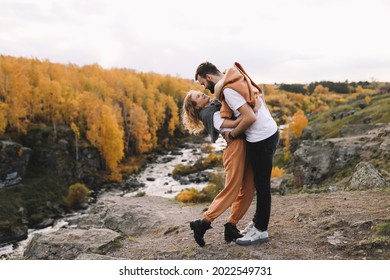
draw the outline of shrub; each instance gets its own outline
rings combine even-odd
[[[212,151],[206,158],[202,158],[192,165],[188,165],[180,164],[176,165],[173,171],[172,172],[173,176],[182,176],[201,171],[211,167],[218,166],[222,166],[223,158],[223,154]]]
[[[203,203],[204,202],[212,201],[214,197],[218,194],[220,190],[217,185],[213,183],[209,183],[208,185],[201,190],[200,195],[200,199]]]
[[[214,151],[214,147],[209,143],[205,143],[207,144],[203,144],[201,147],[201,152],[205,153],[209,153]]]
[[[189,189],[182,190],[176,197],[176,200],[180,202],[189,203],[195,203],[199,201],[199,197],[200,195],[199,191],[193,188]]]
[[[303,129],[308,125],[308,120],[303,111],[298,109],[294,115],[293,114],[292,121],[289,126],[292,130],[294,136],[298,138],[301,137]]]
[[[221,166],[223,163],[223,154],[221,153],[216,153],[213,151],[211,151],[209,155],[204,159],[203,158],[202,164],[204,168],[205,169],[209,167],[216,166]]]
[[[180,164],[176,165],[172,172],[173,176],[177,176],[177,175],[181,176],[190,174],[196,172],[197,170],[195,165],[189,165]]]
[[[210,179],[209,184],[200,191],[193,188],[189,189],[182,190],[176,197],[176,201],[187,203],[194,203],[211,202],[215,197],[224,187],[225,181],[225,177],[223,173],[215,173],[217,174],[210,173]]]
[[[137,197],[142,197],[146,196],[146,192],[139,192],[134,196]]]
[[[75,183],[77,184],[74,184],[69,187],[67,196],[65,199],[65,204],[68,208],[73,209],[77,209],[81,208],[82,204],[86,202],[89,196],[90,192],[90,191],[85,185],[80,183]]]
[[[285,170],[282,168],[278,168],[280,167],[276,166],[272,168],[272,172],[271,177],[273,178],[280,177],[285,174]]]
[[[377,235],[390,236],[390,222],[386,222],[388,223],[381,223],[377,225],[373,228],[373,230]]]

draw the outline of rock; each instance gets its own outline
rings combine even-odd
[[[171,156],[167,156],[161,159],[161,162],[166,163],[167,163],[175,159],[176,158]]]
[[[373,165],[367,162],[361,162],[356,165],[355,170],[349,183],[346,189],[349,190],[363,190],[377,188],[381,188],[385,187],[386,183],[385,179],[381,175],[378,170],[375,169]]]
[[[149,208],[145,208],[139,205],[133,203],[129,203],[130,198],[126,198],[117,196],[106,198],[102,197],[99,202],[92,206],[88,209],[86,217],[80,218],[79,227],[83,228],[98,227],[103,227],[126,234],[131,236],[141,234],[145,231],[153,229],[154,231],[164,220],[164,214]]]
[[[317,137],[315,130],[310,126],[306,126],[308,127],[305,127],[302,133],[301,139],[304,140],[315,140]]]
[[[368,149],[368,145],[364,145],[364,140],[348,141],[341,138],[336,140],[331,139],[322,141],[311,141],[307,140],[303,141],[293,155],[292,165],[292,169],[295,181],[295,186],[300,188],[306,185],[306,187],[310,189],[314,184],[321,184],[323,180],[331,176],[339,170],[344,168],[362,155],[363,151]]]
[[[141,183],[137,181],[134,181],[129,183],[129,188],[135,190],[137,190],[142,187],[142,184]]]
[[[295,188],[295,180],[294,175],[290,173],[287,173],[282,176],[282,178],[283,178],[279,188],[279,194],[283,195],[288,194],[290,190]],[[271,189],[272,187],[272,179],[271,181]],[[272,189],[271,190],[272,192]]]
[[[302,187],[305,185],[312,185],[321,181],[325,176],[331,172],[331,169],[335,166],[331,163],[335,157],[335,153],[334,144],[328,141],[312,141],[306,140],[301,142],[301,146],[297,149],[293,155],[293,172],[295,180],[296,187]]]
[[[381,151],[385,153],[389,153],[390,151],[390,139],[385,139],[382,143],[379,148],[380,148]]]
[[[186,185],[190,184],[190,181],[186,178],[180,178],[179,182],[180,182],[181,185]]]
[[[102,229],[92,228],[87,230],[81,229],[61,229],[55,232],[43,235],[39,234],[34,235],[27,247],[24,253],[24,257],[27,259],[64,260],[76,259],[80,254],[85,253],[103,254],[113,247],[116,241],[120,238],[120,234],[108,229]]]
[[[1,139],[0,144],[0,188],[17,184],[21,181],[25,174],[32,150],[28,148],[22,146],[21,144],[10,141],[2,141]]]
[[[323,181],[339,171],[353,166],[357,161],[369,161],[374,158],[379,159],[384,161],[388,161],[389,157],[388,151],[389,147],[390,125],[386,123],[372,125],[364,124],[358,124],[354,125],[350,124],[343,127],[340,133],[343,137],[335,138],[331,138],[322,141],[318,140],[314,141],[307,140],[303,140],[293,155],[291,163],[291,170],[294,176],[294,187],[311,189],[316,183],[321,189]],[[344,174],[344,177],[349,175]]]
[[[199,173],[195,173],[193,174],[189,174],[188,177],[188,181],[191,182],[199,183],[200,181],[199,177]]]
[[[346,243],[348,243],[348,241],[346,237],[339,231],[335,231],[332,236],[328,236],[327,239],[330,244],[337,247],[338,248],[344,248]]]
[[[34,227],[37,229],[39,229],[48,227],[53,225],[55,221],[53,218],[45,218],[45,219]]]
[[[274,195],[275,194],[285,195],[287,191],[285,186],[281,183],[284,181],[284,177],[282,175],[281,177],[271,178],[271,191]]]
[[[7,223],[0,224],[0,244],[4,244],[10,242],[20,241],[28,238],[28,227],[25,225],[12,225],[12,226],[6,222]]]

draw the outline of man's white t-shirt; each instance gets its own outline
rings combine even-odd
[[[218,111],[214,113],[213,118],[213,122],[215,129],[219,131],[221,134],[225,132],[226,131],[230,131],[233,129],[231,128],[221,128],[222,125],[224,121],[225,120],[221,117],[220,112],[221,111]]]
[[[261,141],[268,138],[274,134],[278,129],[277,125],[275,121],[271,115],[266,105],[263,103],[260,107],[259,111],[255,113],[256,115],[256,121],[245,131],[246,139],[250,143]],[[234,90],[226,87],[223,91],[225,99],[228,105],[233,111],[235,117],[241,116],[238,110],[241,106],[247,103],[244,97],[239,93]]]

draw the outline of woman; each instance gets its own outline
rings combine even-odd
[[[223,189],[214,199],[207,211],[203,212],[203,219],[190,222],[190,226],[194,233],[194,237],[199,246],[203,247],[205,245],[204,236],[205,232],[211,228],[211,223],[231,206],[231,213],[225,226],[224,236],[226,241],[230,242],[242,236],[236,226],[238,222],[244,215],[247,211],[253,199],[254,193],[254,182],[252,169],[249,163],[246,159],[246,140],[243,138],[230,142],[227,146],[223,155],[223,160],[226,177],[225,185]],[[221,105],[217,99],[211,100],[210,97],[199,91],[190,91],[185,98],[183,106],[183,125],[193,134],[198,134],[206,129],[214,143],[218,137],[218,134],[230,131],[237,126],[241,119],[234,120],[221,118],[219,110]],[[261,105],[258,98],[254,110],[257,111]]]

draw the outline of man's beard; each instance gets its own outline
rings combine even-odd
[[[215,90],[215,83],[211,81],[207,81],[207,85],[206,89],[207,89],[212,93],[214,94]]]

